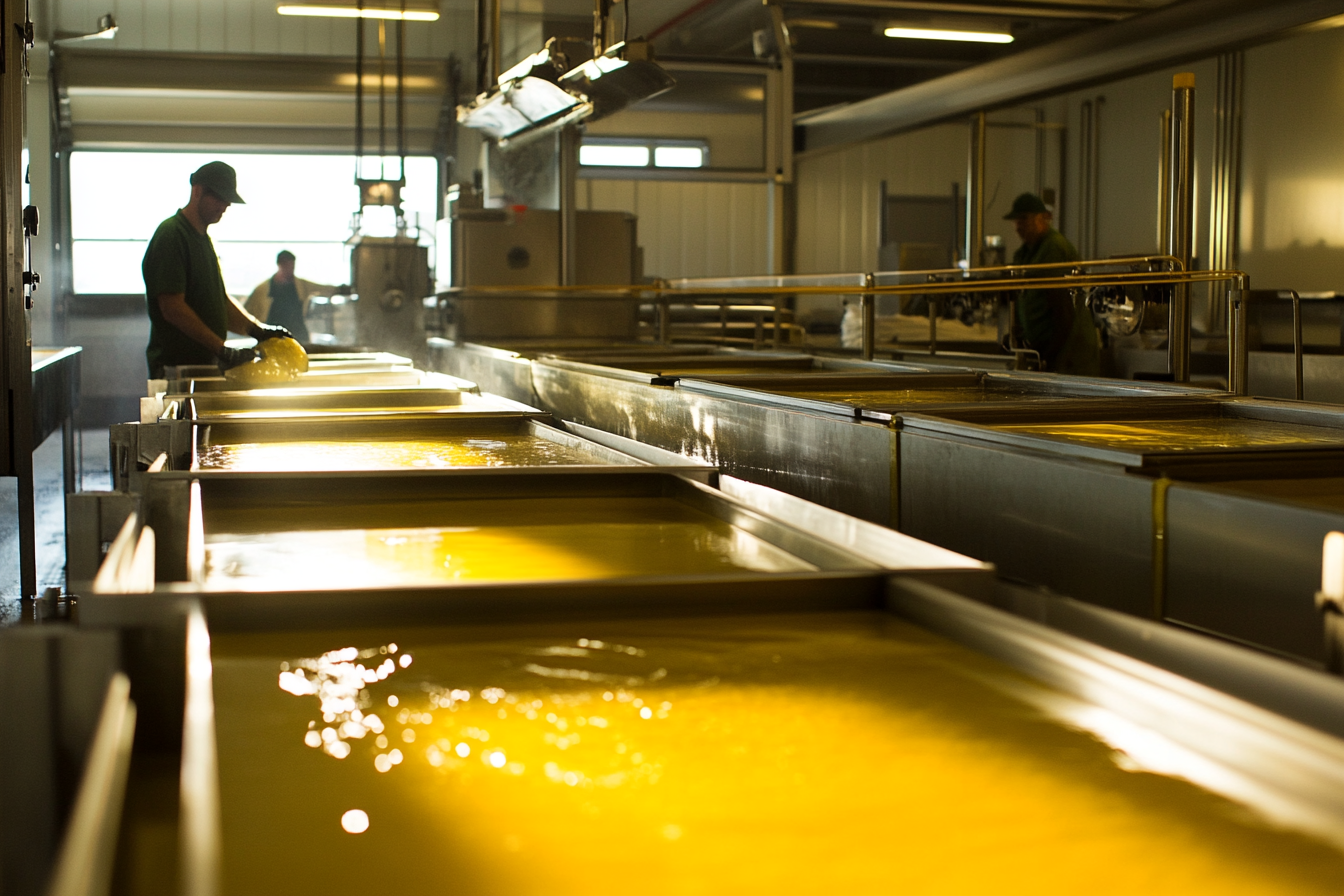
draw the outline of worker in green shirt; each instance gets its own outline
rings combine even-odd
[[[1016,301],[1016,326],[1021,340],[1040,355],[1043,369],[1052,372],[1091,376],[1100,376],[1099,337],[1090,312],[1082,301],[1073,299],[1068,289],[1050,290],[1022,290]],[[1005,219],[1014,221],[1016,231],[1023,243],[1013,256],[1013,265],[1045,264],[1080,260],[1080,256],[1072,243],[1052,226],[1052,214],[1041,198],[1031,193],[1023,193],[1017,197]]]
[[[221,370],[257,360],[257,352],[250,348],[231,348],[224,343],[229,330],[262,340],[292,335],[285,328],[262,323],[239,306],[226,292],[217,256],[207,231],[210,225],[217,223],[231,204],[243,202],[236,189],[236,171],[225,162],[215,161],[204,165],[191,175],[191,197],[189,203],[160,224],[149,243],[142,264],[151,329],[146,354],[150,378],[162,378],[167,366],[217,363]]]

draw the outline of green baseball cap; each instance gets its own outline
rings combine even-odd
[[[212,161],[202,166],[191,175],[190,182],[193,186],[200,184],[221,198],[231,203],[247,204],[238,194],[236,188],[237,179],[235,170],[229,165],[221,161]]]
[[[1049,209],[1041,198],[1035,194],[1027,192],[1016,197],[1009,213],[1004,216],[1004,220],[1012,220],[1036,213],[1051,213]]]

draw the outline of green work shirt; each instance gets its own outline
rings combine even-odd
[[[176,214],[160,224],[148,245],[142,264],[151,329],[146,355],[151,379],[161,377],[166,366],[189,364],[213,364],[216,360],[211,350],[195,341],[165,319],[159,306],[158,297],[165,294],[184,294],[186,303],[214,333],[224,339],[228,329],[228,301],[217,256],[209,236],[196,230],[180,209]]]
[[[1089,311],[1084,304],[1075,302],[1067,290],[1023,290],[1017,298],[1017,322],[1020,333],[1026,344],[1040,353],[1047,371],[1095,376],[1100,375],[1099,339]],[[1014,254],[1013,264],[1045,264],[1080,260],[1080,256],[1071,243],[1059,232],[1051,227],[1036,245],[1022,245]]]

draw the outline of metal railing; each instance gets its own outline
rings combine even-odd
[[[497,294],[511,297],[608,299],[654,305],[657,310],[657,339],[671,342],[671,309],[675,306],[712,303],[771,305],[774,313],[774,343],[778,348],[781,330],[780,314],[786,297],[809,296],[860,296],[862,316],[862,355],[869,361],[875,352],[875,301],[878,296],[933,296],[1121,286],[1177,286],[1198,283],[1228,283],[1228,392],[1246,395],[1248,362],[1245,297],[1250,278],[1242,271],[1184,271],[1180,260],[1170,255],[1148,255],[1119,258],[1030,265],[1013,265],[965,270],[959,268],[919,271],[661,280],[647,286],[511,287],[472,287],[447,291],[444,296],[484,297]],[[1189,371],[1189,340],[1169,333],[1172,371]],[[936,317],[931,323],[929,352],[937,352]],[[1297,337],[1298,391],[1301,395],[1301,337]],[[1136,266],[1151,268],[1134,272]]]

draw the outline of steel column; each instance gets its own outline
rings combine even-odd
[[[579,129],[571,124],[561,130],[558,138],[559,148],[559,182],[560,262],[559,281],[561,285],[568,286],[576,285],[577,280],[576,261],[576,181],[578,166]]]
[[[965,256],[969,267],[981,267],[980,251],[983,245],[984,221],[984,188],[986,164],[986,113],[980,112],[973,116],[970,122],[970,133],[967,184],[966,241]]]
[[[1181,261],[1184,270],[1190,270],[1193,243],[1194,169],[1194,105],[1195,77],[1193,73],[1180,73],[1173,77],[1170,216],[1167,253]],[[1191,338],[1190,289],[1187,284],[1177,284],[1173,289],[1169,312],[1168,360],[1174,382],[1188,382]]]

